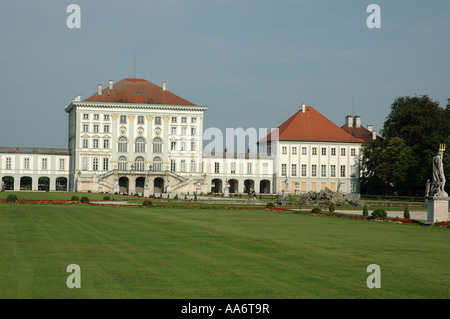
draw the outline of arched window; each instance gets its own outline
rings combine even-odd
[[[125,156],[121,156],[120,158],[119,156],[118,163],[118,170],[121,171],[125,171],[127,168],[127,158]]]
[[[153,170],[156,171],[162,171],[162,161],[160,157],[155,157],[153,160]]]
[[[137,157],[135,160],[135,170],[138,171],[144,171],[144,167],[145,161],[143,157]]]
[[[128,142],[127,138],[122,136],[118,140],[118,152],[127,152],[127,146]]]
[[[141,137],[138,137],[135,142],[135,152],[145,152],[145,139]]]
[[[162,142],[161,138],[154,138],[153,143],[153,152],[156,153],[161,153],[162,151]]]

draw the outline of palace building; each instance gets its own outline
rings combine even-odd
[[[259,193],[285,194],[289,193],[296,194],[328,188],[334,191],[359,193],[359,166],[361,146],[367,142],[367,136],[374,133],[360,129],[360,117],[346,118],[346,124],[342,127],[337,126],[311,106],[303,105],[275,130],[258,141],[257,153],[217,152],[203,152],[203,120],[208,107],[190,102],[169,91],[164,81],[161,87],[144,79],[126,78],[116,83],[110,80],[106,86],[99,84],[95,94],[83,100],[78,94],[65,109],[68,114],[68,149],[0,148],[0,176],[4,190],[52,190],[83,191],[137,194],[147,196],[160,193],[247,193],[254,189]]]

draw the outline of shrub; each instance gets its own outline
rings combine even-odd
[[[153,203],[149,200],[144,200],[144,201],[142,205],[142,206],[149,207],[153,206]]]
[[[110,197],[109,196],[105,196],[104,195],[103,200],[105,200],[109,201],[110,199]]]
[[[81,196],[80,202],[83,203],[88,203],[89,202],[89,198],[85,196],[83,196],[82,198]]]
[[[6,201],[6,202],[10,203],[14,203],[17,202],[18,198],[15,194],[11,194],[7,196]]]
[[[275,204],[271,202],[268,202],[265,207],[267,208],[274,207],[275,207]]]
[[[410,213],[408,207],[406,206],[404,211],[404,215],[403,215],[405,219],[410,219]]]
[[[329,211],[330,213],[334,213],[335,209],[335,207],[333,203],[332,202],[329,206]]]
[[[174,197],[174,200],[178,200],[179,198],[177,193]]]
[[[366,204],[365,206],[364,204],[362,213],[363,217],[368,217],[368,208]]]
[[[320,213],[321,211],[322,210],[318,207],[314,208],[311,210],[311,213]]]
[[[374,219],[385,218],[387,218],[387,214],[385,210],[383,209],[376,209],[372,212],[372,216],[370,216]]]
[[[75,201],[79,201],[79,197],[74,195],[74,196],[71,197],[71,200]]]
[[[197,196],[198,195],[194,194],[194,199],[195,203],[197,200]]]

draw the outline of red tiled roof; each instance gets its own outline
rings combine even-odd
[[[114,89],[110,90],[108,84],[102,91],[102,95],[95,94],[84,100],[85,101],[100,102],[134,103],[156,104],[173,105],[196,105],[166,90],[144,79],[126,78],[112,85]]]
[[[354,137],[332,122],[320,113],[310,106],[305,106],[305,112],[303,113],[301,109],[278,127],[279,131],[278,141],[307,141],[330,142],[340,142],[363,143],[364,140]],[[272,134],[270,133],[259,142],[267,142],[272,140]],[[273,138],[276,139],[275,135]]]

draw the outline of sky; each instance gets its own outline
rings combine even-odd
[[[450,95],[450,0],[345,1],[295,0],[129,0],[125,1],[107,0],[1,0],[0,5],[0,146],[68,148],[68,114],[63,110],[78,93],[84,99],[96,92],[98,84],[108,85],[108,79],[116,82],[128,77],[142,78],[161,86],[165,80],[167,89],[195,104],[208,106],[203,128],[220,128],[224,133],[226,128],[276,128],[297,111],[302,103],[312,106],[337,125],[342,126],[347,115],[359,115],[363,126],[371,124],[379,133],[395,99],[401,96],[427,95],[444,107]],[[66,12],[71,3],[80,7],[80,28],[69,28],[66,21],[73,12]],[[368,28],[367,19],[375,12],[366,10],[370,4],[378,4],[380,28]]]

